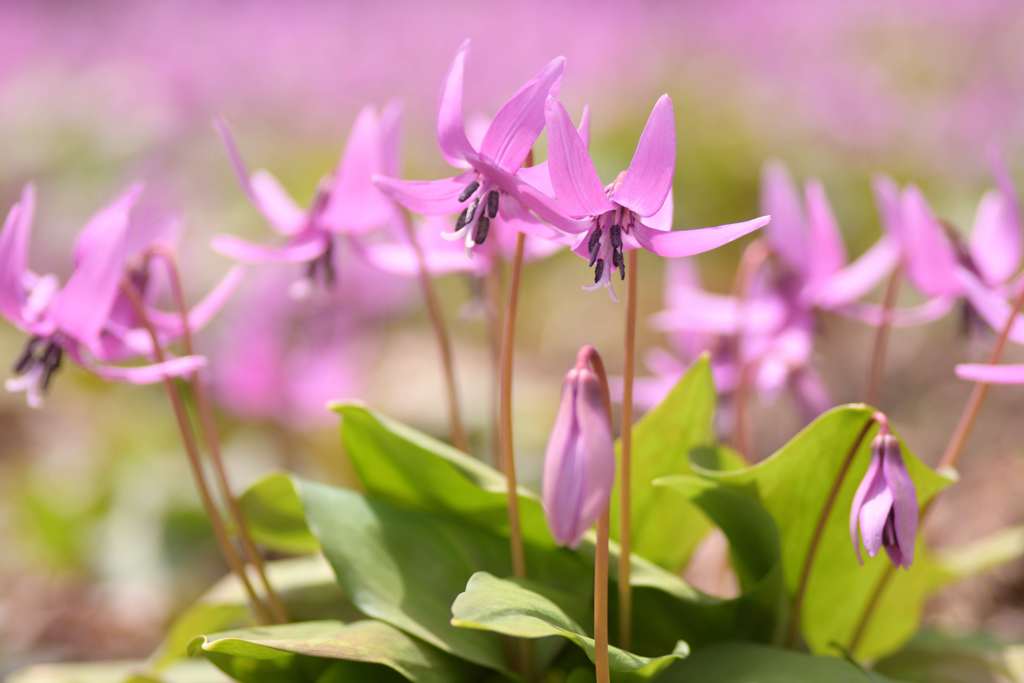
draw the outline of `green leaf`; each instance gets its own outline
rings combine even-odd
[[[202,661],[183,661],[169,668],[158,676],[142,673],[147,670],[148,663],[139,661],[126,661],[122,662],[103,662],[46,664],[36,665],[12,674],[8,678],[8,683],[230,683],[230,679],[209,663]]]
[[[716,399],[708,358],[705,354],[693,364],[686,374],[660,404],[649,412],[634,425],[631,476],[631,522],[633,551],[671,571],[682,569],[698,543],[710,529],[706,518],[684,498],[651,485],[656,478],[672,475],[691,474],[690,451],[713,445],[715,441],[713,419]],[[618,540],[620,527],[620,481],[617,477],[610,508],[612,538]],[[621,442],[616,447],[617,457],[621,463]]]
[[[363,613],[397,627],[446,652],[491,669],[507,671],[501,640],[489,634],[458,629],[450,625],[450,605],[473,573],[484,570],[499,574],[511,574],[508,540],[457,519],[399,507],[385,501],[368,498],[356,492],[298,480],[295,485],[304,504],[309,523],[345,592]],[[557,588],[577,593],[588,590],[587,569],[573,553],[563,550],[526,546],[530,576]]]
[[[877,662],[875,670],[908,683],[1019,683],[1024,680],[1024,645],[1007,646],[985,635],[953,636],[927,630],[919,634],[900,650]]]
[[[238,501],[255,541],[262,546],[282,553],[299,555],[319,552],[319,545],[315,537],[309,532],[301,502],[296,495],[290,478],[284,474],[270,474],[245,491]]]
[[[459,595],[452,606],[452,623],[463,628],[484,630],[511,636],[532,639],[557,636],[567,639],[582,649],[593,662],[594,641],[577,622],[552,600],[517,582],[500,579],[481,571],[471,577],[464,592]],[[613,647],[609,647],[609,666],[617,681],[651,679],[678,659],[686,656],[688,648],[685,642],[679,642],[670,654],[655,658],[644,657]]]
[[[782,558],[786,587],[791,596],[795,593],[818,519],[851,446],[874,412],[865,405],[839,406],[818,418],[768,459],[745,469],[719,472],[701,471],[703,476],[756,497],[774,518],[781,536]],[[842,484],[818,546],[803,603],[801,622],[804,639],[815,652],[834,652],[848,647],[865,604],[889,564],[883,553],[859,566],[849,538],[848,519],[853,495],[869,464],[872,429],[863,441]],[[925,597],[944,581],[944,572],[931,562],[919,541],[917,558],[910,571],[899,571],[883,595],[874,618],[855,654],[869,660],[896,648],[916,631]],[[904,444],[903,457],[917,488],[918,500],[923,505],[952,481],[920,462]]]
[[[193,642],[193,648],[212,658],[223,670],[232,675],[246,666],[276,673],[284,680],[307,680],[302,677],[316,666],[302,658],[314,658],[324,660],[344,660],[387,668],[415,683],[455,683],[479,680],[481,672],[478,668],[445,654],[389,625],[376,621],[366,620],[347,624],[336,621],[316,621],[230,631],[202,637]],[[334,680],[357,680],[334,673]],[[329,669],[328,662],[323,661],[323,670]],[[254,660],[260,663],[255,667],[251,662],[242,660]]]
[[[840,658],[815,656],[749,643],[722,643],[695,651],[686,659],[676,664],[660,679],[659,683],[881,683],[889,680],[880,675],[865,671],[849,661]]]
[[[369,494],[407,506],[434,512],[450,513],[478,526],[508,536],[506,484],[504,476],[492,468],[446,444],[357,404],[334,404],[332,408],[342,417],[341,429],[342,441],[364,488]],[[519,487],[521,528],[525,541],[540,546],[555,547],[541,504],[534,493]]]
[[[246,596],[238,580],[233,574],[228,574],[212,587],[173,622],[162,644],[152,658],[152,670],[159,671],[187,656],[189,644],[199,635],[253,624]],[[330,618],[351,618],[355,612],[336,582],[332,569],[323,557],[318,555],[266,563],[268,576],[284,603],[291,619],[300,620]],[[259,585],[253,575],[254,585]]]

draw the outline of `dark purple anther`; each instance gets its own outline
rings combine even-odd
[[[487,215],[492,219],[496,217],[498,213],[500,196],[498,191],[492,189],[487,196]]]
[[[477,190],[480,186],[479,182],[475,180],[466,186],[458,198],[460,202],[464,202],[470,198]]]
[[[473,235],[473,240],[475,244],[480,245],[484,243],[488,234],[490,223],[490,219],[486,216],[482,214],[477,221]]]

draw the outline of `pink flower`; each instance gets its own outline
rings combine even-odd
[[[485,244],[491,231],[520,231],[549,239],[557,239],[558,233],[539,224],[522,205],[522,192],[532,193],[534,184],[543,189],[547,184],[547,169],[543,164],[524,169],[524,165],[536,140],[545,126],[544,103],[549,94],[558,88],[566,61],[560,57],[551,61],[532,79],[525,84],[498,110],[479,143],[475,145],[468,137],[462,111],[463,74],[470,43],[467,39],[460,47],[447,75],[442,92],[437,128],[440,150],[449,164],[464,171],[455,176],[437,180],[421,181],[400,180],[385,173],[375,179],[378,187],[410,210],[423,215],[458,215],[454,231],[443,233],[446,238],[463,240],[468,250]]]
[[[740,223],[708,228],[673,231],[671,190],[674,172],[676,143],[674,115],[671,99],[666,94],[656,102],[642,134],[629,167],[606,187],[600,180],[583,140],[562,105],[551,96],[547,100],[546,113],[549,142],[549,172],[555,195],[555,206],[551,207],[542,196],[524,189],[523,196],[534,213],[575,237],[573,249],[594,268],[594,286],[611,286],[611,272],[618,271],[621,279],[626,278],[623,250],[643,248],[666,257],[682,257],[709,251],[758,229],[770,222],[767,216]]]
[[[256,244],[228,235],[216,236],[212,242],[214,250],[246,263],[286,262],[307,264],[304,277],[297,284],[294,294],[303,294],[317,279],[329,286],[335,281],[334,239],[336,235],[359,236],[391,223],[395,207],[371,182],[375,173],[396,173],[398,164],[397,133],[399,111],[397,105],[389,105],[379,116],[372,107],[364,107],[357,116],[338,166],[331,174],[322,180],[310,207],[302,210],[271,174],[261,170],[250,174],[225,123],[219,120],[215,123],[225,143],[232,163],[246,194],[274,230],[286,239],[283,244],[271,246]]]
[[[883,427],[872,443],[872,453],[870,465],[855,494],[850,513],[850,534],[858,559],[862,562],[858,532],[869,555],[873,558],[883,546],[894,565],[909,568],[914,558],[914,548],[918,523],[918,506],[914,484],[903,462],[898,441]]]
[[[590,347],[584,347],[578,355],[576,365],[566,376],[563,386],[560,407],[548,442],[545,459],[542,498],[549,526],[557,543],[575,548],[586,531],[607,510],[615,475],[614,447],[605,391],[598,373],[604,368],[591,369],[589,355],[596,352]]]
[[[122,360],[135,354],[126,352],[125,345],[130,329],[117,321],[116,310],[134,238],[129,214],[141,191],[141,185],[135,185],[91,218],[79,235],[74,248],[74,270],[63,287],[55,275],[40,275],[29,269],[27,259],[35,205],[35,189],[30,185],[24,188],[20,200],[9,212],[0,237],[0,314],[31,337],[14,366],[14,376],[4,384],[8,391],[24,391],[31,406],[38,407],[65,355],[100,376],[110,380],[144,384],[193,372],[204,364],[204,359],[196,356],[171,359],[164,363],[135,367],[105,365],[95,361]]]

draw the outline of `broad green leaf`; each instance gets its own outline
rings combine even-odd
[[[296,487],[305,507],[307,518],[344,591],[364,614],[393,625],[442,650],[469,661],[500,671],[507,670],[501,640],[492,635],[453,627],[450,623],[450,605],[473,573],[483,570],[498,574],[511,574],[508,540],[457,519],[404,508],[351,491],[297,480]],[[588,590],[587,569],[573,553],[560,549],[538,548],[527,545],[527,561],[532,577],[559,589],[577,593]]]
[[[557,636],[567,639],[582,649],[593,662],[594,654],[594,639],[554,601],[516,582],[500,579],[481,571],[471,577],[464,592],[458,596],[452,606],[452,624],[464,628],[485,630],[516,637],[532,639]],[[670,654],[655,658],[644,657],[613,647],[609,648],[609,667],[617,681],[651,679],[678,659],[686,656],[688,648],[685,642],[678,642]]]
[[[319,545],[308,529],[301,502],[296,495],[290,479],[286,474],[271,474],[247,489],[239,499],[239,504],[255,541],[262,546],[282,553],[299,555],[319,552]]]
[[[931,631],[920,633],[901,649],[876,663],[875,670],[907,683],[1021,683],[1024,679],[1024,645],[1007,646],[990,637],[981,634],[966,636],[952,636]]]
[[[791,596],[795,593],[817,522],[852,444],[873,414],[873,409],[863,405],[838,406],[817,419],[769,458],[748,468],[721,472],[701,471],[701,475],[756,497],[774,518],[780,532],[785,583]],[[801,621],[803,637],[815,652],[833,652],[848,648],[862,610],[889,563],[884,553],[859,567],[848,532],[849,511],[854,492],[869,463],[873,426],[858,450],[840,487],[815,556],[803,605]],[[879,605],[874,618],[855,654],[869,660],[896,648],[916,631],[925,597],[944,579],[918,543],[919,557],[910,570],[897,572]],[[903,456],[917,489],[919,503],[924,504],[951,481],[920,462],[904,444]]]
[[[332,569],[323,557],[318,555],[266,563],[268,577],[284,602],[290,618],[294,620],[333,618],[351,618],[355,612],[337,584]],[[252,624],[252,619],[245,593],[234,574],[229,574],[223,578],[193,604],[173,622],[163,643],[152,658],[152,670],[159,671],[187,655],[189,645],[196,636]],[[253,571],[253,585],[259,584]]]
[[[363,487],[369,494],[407,506],[456,515],[475,525],[507,535],[508,525],[505,477],[498,471],[444,443],[375,412],[359,404],[334,404],[333,409],[342,417],[341,432],[343,445],[357,472]],[[535,494],[521,487],[519,491],[522,533],[526,542],[551,547],[555,545],[547,525],[542,506]]]
[[[36,665],[12,674],[7,678],[8,683],[230,683],[230,679],[209,663],[202,661],[185,661],[177,664],[158,675],[146,674],[148,663],[139,661],[126,661],[124,662],[103,662],[48,664]]]
[[[301,680],[315,665],[303,658],[321,659],[325,672],[329,667],[329,660],[344,660],[388,668],[407,680],[419,683],[456,683],[480,680],[481,669],[446,654],[382,622],[366,620],[347,624],[336,621],[316,621],[230,631],[197,638],[192,647],[210,657],[228,673],[239,671],[247,665],[278,673],[282,680]],[[357,680],[343,677],[337,672],[331,676],[336,680]],[[257,665],[241,660],[257,660]]]
[[[883,683],[889,680],[878,674],[866,671],[845,659],[816,656],[749,643],[723,643],[696,650],[686,659],[672,666],[664,676],[658,679],[660,683]]]
[[[631,523],[633,551],[671,571],[680,571],[697,545],[710,528],[706,518],[684,498],[651,485],[654,480],[663,476],[691,474],[690,455],[692,450],[713,445],[715,440],[713,420],[716,398],[707,355],[696,361],[663,401],[637,422],[633,429],[633,443],[631,473]],[[610,510],[612,538],[619,540],[620,522],[620,479],[616,478]],[[616,447],[617,457],[621,463],[621,442]]]

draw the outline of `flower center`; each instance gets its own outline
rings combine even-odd
[[[484,244],[489,233],[491,221],[497,217],[500,205],[501,191],[483,184],[478,180],[473,180],[463,190],[458,199],[462,203],[471,202],[461,211],[454,228],[454,234],[460,234],[463,230],[467,230],[466,239],[466,247],[470,248]]]
[[[623,251],[623,234],[628,234],[633,225],[635,218],[631,211],[620,208],[607,212],[595,218],[587,240],[588,264],[594,271],[594,284],[610,283],[611,273],[617,269],[621,280],[625,280],[626,272]]]
[[[321,254],[307,263],[302,277],[292,283],[289,292],[293,299],[302,300],[309,296],[313,289],[319,284],[326,290],[332,289],[337,280],[337,271],[334,260],[334,237],[327,236],[327,246]]]
[[[33,336],[28,341],[13,367],[14,377],[5,381],[5,388],[10,392],[25,391],[30,407],[39,407],[55,373],[60,368],[63,357],[63,348],[52,338]]]

